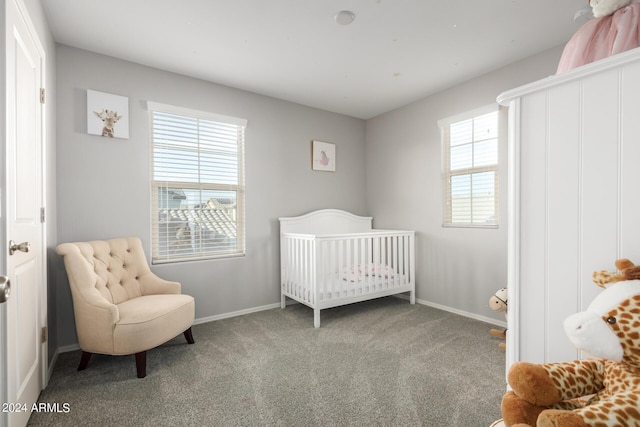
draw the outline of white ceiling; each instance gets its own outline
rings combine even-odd
[[[364,119],[376,116],[500,67],[567,42],[581,22],[574,22],[574,14],[588,5],[586,0],[192,0],[42,0],[55,40],[60,43],[253,92]],[[333,18],[339,10],[352,10],[357,16],[350,26],[339,26]]]

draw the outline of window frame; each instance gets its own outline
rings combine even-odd
[[[500,220],[500,160],[500,147],[503,133],[502,124],[502,115],[499,105],[491,104],[437,121],[441,134],[442,156],[442,178],[443,198],[442,227],[449,228],[468,228],[491,229],[499,228]],[[496,163],[491,165],[475,166],[451,170],[450,157],[451,148],[450,131],[452,125],[469,120],[473,120],[490,113],[496,113]],[[474,175],[491,171],[494,175],[493,188],[494,212],[492,216],[496,219],[492,222],[473,222],[473,205],[471,209],[471,222],[453,222],[451,183],[452,176],[469,176],[472,180]],[[472,183],[470,200],[473,204],[473,185]],[[471,145],[482,141],[476,141],[472,139]]]
[[[172,105],[148,101],[147,106],[149,115],[150,141],[150,158],[151,164],[150,171],[151,205],[151,260],[152,264],[162,264],[204,260],[238,257],[246,256],[245,171],[245,131],[247,124],[247,119],[234,117]],[[228,125],[237,126],[238,137],[237,142],[237,184],[203,182],[200,177],[197,182],[165,180],[155,180],[156,151],[154,117],[154,112],[181,116],[196,120],[203,120]],[[163,188],[169,190],[173,188],[198,192],[209,191],[234,191],[236,195],[235,204],[235,217],[236,233],[234,249],[226,250],[198,252],[197,250],[190,254],[180,255],[167,253],[161,254],[160,249],[161,238],[159,229],[160,225],[160,192]],[[200,159],[201,148],[198,144],[198,158]],[[204,203],[201,193],[199,201],[200,205]]]

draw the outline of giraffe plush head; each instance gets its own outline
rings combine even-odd
[[[568,317],[564,323],[565,331],[572,343],[593,357],[577,361],[540,364],[517,362],[511,367],[508,377],[512,390],[503,396],[502,411],[506,427],[518,424],[537,426],[573,427],[578,426],[613,426],[640,425],[640,280],[624,280],[615,283],[602,291],[593,301],[586,310]]]
[[[627,364],[640,371],[640,280],[631,280],[627,281],[621,281],[606,289],[596,297],[585,311],[572,315],[565,320],[564,324],[565,332],[573,344],[593,356]]]

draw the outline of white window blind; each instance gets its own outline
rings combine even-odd
[[[150,102],[149,107],[151,124],[152,150],[152,262],[157,263],[245,255],[244,178],[244,132],[246,120]]]
[[[496,227],[498,223],[499,194],[498,189],[498,109],[492,106],[489,112],[483,109],[438,122],[442,131],[444,159],[444,225],[451,226]]]

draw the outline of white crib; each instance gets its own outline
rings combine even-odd
[[[380,230],[372,229],[372,218],[356,216],[348,212],[334,209],[324,209],[296,217],[279,218],[281,242],[281,308],[286,308],[286,296],[308,306],[314,310],[314,328],[320,327],[320,310],[409,291],[410,304],[415,304],[415,270],[414,231]]]

